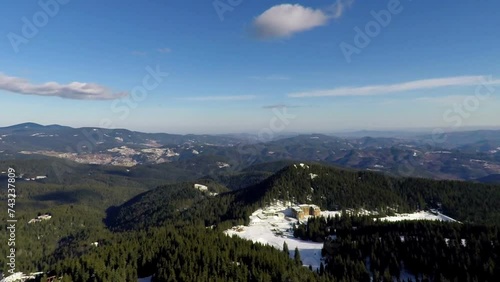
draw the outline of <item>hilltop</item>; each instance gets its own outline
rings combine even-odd
[[[481,223],[500,223],[500,186],[456,181],[442,181],[414,178],[397,178],[374,172],[349,170],[312,163],[297,163],[286,167],[257,184],[239,190],[226,192],[219,195],[201,200],[177,217],[202,223],[207,226],[228,222],[232,224],[248,223],[248,216],[257,209],[278,200],[296,203],[308,203],[315,204],[326,210],[362,209],[376,212],[381,215],[386,214],[409,212],[428,209],[436,209],[462,222]],[[166,220],[169,216],[157,216],[156,214],[169,214],[168,208],[149,200],[162,197],[162,190],[147,191],[140,199],[132,199],[133,204],[127,203],[117,208],[123,213],[134,214],[138,217],[144,216],[142,211],[134,206],[149,206],[155,213],[152,217],[158,220],[157,225]],[[126,221],[115,223],[123,226]]]

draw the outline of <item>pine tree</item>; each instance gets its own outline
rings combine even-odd
[[[294,259],[296,264],[298,265],[302,265],[301,256],[300,258],[300,253],[297,247],[295,248]]]
[[[284,242],[283,245],[283,253],[284,251],[287,255],[288,257],[289,255],[289,250],[288,246],[286,242]]]

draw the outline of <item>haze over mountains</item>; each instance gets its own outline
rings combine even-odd
[[[98,164],[132,168],[146,165],[185,162],[200,163],[216,171],[234,171],[247,166],[268,162],[286,160],[312,161],[360,169],[382,172],[397,176],[414,176],[441,179],[497,181],[495,175],[500,174],[500,130],[486,130],[455,132],[437,136],[426,134],[413,134],[403,133],[399,136],[387,137],[342,137],[320,134],[297,135],[277,137],[273,140],[261,143],[257,137],[246,135],[182,135],[162,133],[143,133],[121,129],[75,128],[57,125],[43,126],[31,123],[0,128],[0,159],[18,159],[45,156],[65,159],[84,164]]]

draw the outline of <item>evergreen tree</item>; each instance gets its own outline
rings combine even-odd
[[[283,245],[283,253],[284,251],[287,255],[288,257],[289,255],[289,250],[288,246],[286,242],[284,242]]]
[[[298,249],[298,247],[295,248],[294,256],[294,260],[297,265],[302,265],[302,263],[300,253]]]

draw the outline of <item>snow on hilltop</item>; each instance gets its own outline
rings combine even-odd
[[[287,205],[278,201],[277,203],[255,211],[250,217],[250,222],[249,226],[236,226],[224,232],[227,236],[238,236],[244,239],[250,240],[256,243],[260,243],[265,245],[269,245],[277,249],[282,250],[284,241],[286,242],[290,251],[290,257],[293,258],[295,248],[298,248],[302,261],[304,266],[310,266],[314,269],[319,269],[321,261],[321,251],[323,247],[323,243],[319,243],[300,240],[293,237],[293,224],[299,224],[298,220],[292,217],[292,211],[290,203]],[[322,216],[338,214],[341,212],[322,212]],[[307,221],[307,216],[303,220]]]
[[[303,163],[299,163],[299,165],[300,167],[305,169],[309,169],[309,166],[308,165]],[[295,168],[299,168],[298,167],[295,163],[294,166]]]
[[[194,188],[200,191],[208,191],[208,187],[204,185],[200,184],[194,184]]]
[[[209,192],[208,187],[204,185],[200,184],[194,184],[194,188],[202,192],[208,193],[211,196],[216,196],[219,194],[214,192]]]
[[[409,213],[401,214],[397,214],[394,216],[390,216],[379,218],[379,220],[393,222],[407,220],[434,220],[450,222],[458,222],[458,221],[452,218],[440,213],[436,211],[421,211],[408,214]]]
[[[310,216],[306,216],[300,221],[293,217],[292,206],[290,202],[284,203],[280,201],[276,201],[276,203],[257,210],[250,216],[250,222],[249,226],[236,226],[223,232],[229,236],[235,236],[265,245],[271,246],[277,249],[282,250],[285,241],[290,251],[290,257],[293,258],[295,248],[298,248],[304,266],[310,266],[314,269],[318,269],[322,260],[321,251],[323,247],[323,243],[318,243],[310,241],[304,241],[293,237],[293,224],[305,223]],[[409,214],[397,214],[394,216],[390,216],[378,218],[380,220],[393,222],[407,220],[436,220],[452,222],[457,222],[457,221],[432,209],[431,211],[421,211]],[[333,217],[337,215],[341,216],[342,211],[321,211],[320,217]],[[347,209],[347,213],[353,213],[376,216],[378,212],[372,212],[361,209],[356,211]]]

